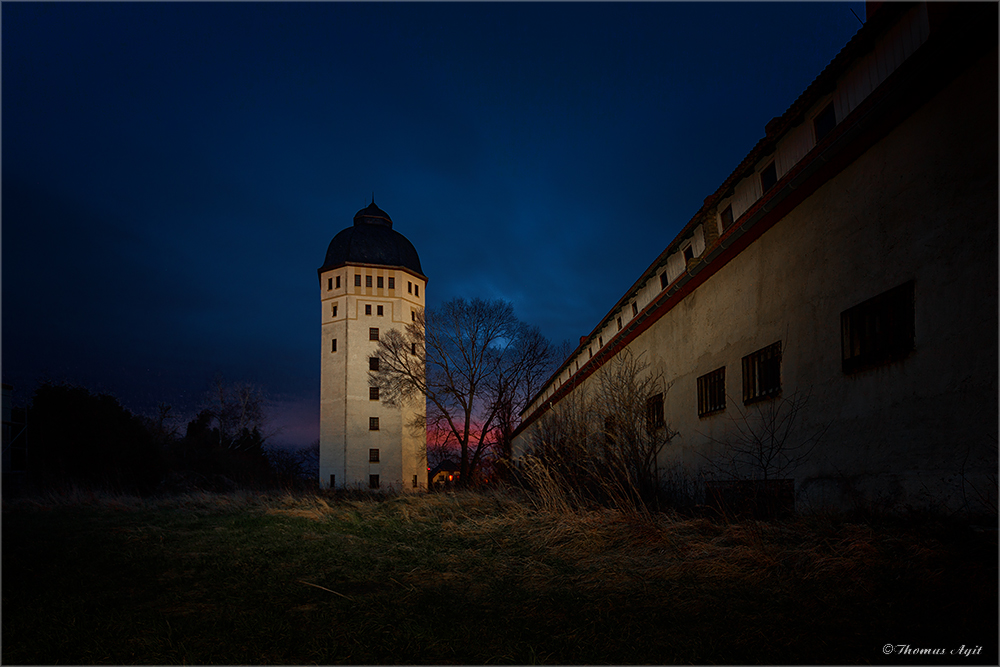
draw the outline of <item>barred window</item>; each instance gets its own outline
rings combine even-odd
[[[393,290],[395,289],[395,282],[394,277],[389,277],[388,280],[388,289]]]
[[[369,422],[369,430],[374,431],[379,431],[379,417],[370,417]]]
[[[722,367],[697,378],[698,417],[703,417],[726,409],[725,381],[725,367]]]
[[[914,348],[914,282],[910,281],[846,310],[841,315],[842,343],[842,368],[844,373],[850,373],[866,368],[893,362],[903,358]]]
[[[377,288],[383,288],[384,284],[384,281],[383,277],[379,276],[378,278],[377,276]]]
[[[378,341],[379,339],[379,329],[377,328],[370,328],[370,335],[369,337],[371,341]]]
[[[360,288],[361,284],[361,275],[359,274],[355,274],[355,286]]]
[[[380,462],[380,450],[377,448],[369,448],[369,462],[376,463]]]
[[[369,399],[377,401],[380,397],[379,391],[379,387],[375,386],[369,388]]]
[[[372,276],[368,274],[365,278],[366,287],[371,289],[372,285]]]
[[[663,393],[658,393],[647,399],[646,409],[647,425],[647,429],[654,430],[665,425],[663,397]]]
[[[781,342],[779,341],[742,358],[743,382],[743,396],[744,404],[770,397],[780,392],[781,386],[780,376],[781,356]]]

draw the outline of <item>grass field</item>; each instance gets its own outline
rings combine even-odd
[[[774,523],[727,523],[667,516],[631,521],[611,511],[572,514],[540,512],[511,495],[440,494],[355,501],[310,496],[196,495],[157,500],[78,496],[3,505],[2,656],[3,664],[206,664],[349,663],[460,664],[813,663],[997,664],[997,535],[931,520],[852,523],[830,517],[810,517]],[[964,645],[973,654],[916,655],[915,649],[960,649]]]

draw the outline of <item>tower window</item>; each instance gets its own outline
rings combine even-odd
[[[337,339],[332,339],[331,352],[336,352],[337,350]]]
[[[768,192],[776,183],[777,179],[775,162],[773,161],[763,169],[760,174],[762,193]]]
[[[366,303],[365,308],[365,315],[369,315],[369,317],[372,313],[371,305]]]
[[[373,285],[372,275],[367,275],[365,278],[366,285],[365,286],[370,289]]]
[[[416,355],[416,345],[415,343],[411,343],[411,354]]]
[[[388,289],[393,290],[395,289],[395,282],[394,277],[389,277],[388,280]]]
[[[414,294],[419,297],[419,284],[415,284],[414,287]]]
[[[589,356],[591,359],[593,356],[592,348],[588,348]]]
[[[361,284],[361,275],[359,274],[355,274],[355,286],[360,288]]]
[[[779,341],[742,358],[743,378],[743,391],[744,403],[749,403],[775,395],[780,392],[781,386],[780,376],[781,356],[781,342]]]
[[[634,317],[638,314],[638,310],[637,305],[634,301],[632,304],[632,313]]]
[[[412,485],[413,489],[418,487],[418,477],[417,475],[413,475],[412,481]]]
[[[369,387],[369,399],[375,401],[379,400],[379,387]]]
[[[337,317],[338,313],[338,306],[336,303],[332,305],[332,317]]]
[[[599,336],[599,348],[602,347],[603,347],[603,338]]]
[[[833,102],[830,102],[814,119],[814,126],[817,143],[833,130],[836,125],[836,116]]]
[[[373,474],[368,476],[370,477],[369,487],[372,489],[378,489],[380,486],[379,479],[379,475]]]
[[[384,315],[383,306],[378,304],[377,309],[377,316],[382,316]]]
[[[370,417],[369,422],[369,430],[374,431],[379,431],[379,417]]]
[[[412,289],[413,285],[411,281],[408,281],[408,293],[411,293],[411,295],[413,291]]]
[[[380,462],[380,454],[378,448],[369,448],[369,463],[376,463]]]
[[[411,310],[411,320],[415,322],[415,317],[416,313],[415,310]]]
[[[333,285],[333,280],[332,278],[328,278],[328,290],[331,290]]]
[[[369,337],[371,341],[379,341],[379,328],[370,328],[369,333]]]
[[[330,488],[335,488],[335,474],[331,474],[330,477]]]
[[[703,417],[724,410],[726,406],[725,383],[725,366],[697,378],[698,417]]]
[[[622,328],[622,321],[621,317],[618,317],[617,320],[617,325],[619,332]]]
[[[377,276],[377,288],[381,289],[382,287],[383,289],[383,284],[384,280],[383,277],[379,276],[378,278]]]
[[[378,372],[380,363],[380,357],[369,357],[369,370]]]
[[[664,272],[660,274],[660,279],[661,289],[667,288],[668,282],[667,274],[664,270]]]
[[[722,212],[720,216],[723,229],[724,230],[728,229],[733,224],[734,220],[732,206],[730,203]]]
[[[335,279],[335,286],[338,290],[341,286],[341,278],[338,274]]]
[[[683,256],[686,262],[691,260],[694,258],[693,249],[691,245],[686,246],[683,251]]]

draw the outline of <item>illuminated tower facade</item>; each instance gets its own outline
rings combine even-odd
[[[377,388],[370,385],[369,372],[378,368],[378,339],[391,329],[402,329],[413,322],[424,307],[426,282],[415,247],[394,228],[390,217],[373,202],[354,216],[353,225],[339,232],[330,243],[319,274],[321,307],[321,361],[319,481],[321,488],[389,489],[399,491],[426,490],[426,431],[412,427],[415,418],[425,415],[425,402],[421,399],[397,408],[381,402]]]

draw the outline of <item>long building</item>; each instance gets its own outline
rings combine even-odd
[[[865,504],[888,508],[923,507],[977,511],[977,501],[996,508],[998,409],[998,25],[996,4],[868,3],[867,22],[789,108],[766,125],[765,135],[742,161],[560,367],[526,409],[514,438],[517,455],[532,450],[544,417],[574,393],[592,393],[603,369],[627,349],[667,379],[668,390],[651,406],[676,433],[657,461],[661,470],[681,471],[691,479],[718,479],[716,464],[751,421],[794,407],[795,432],[820,438],[790,473],[799,509]]]

